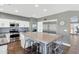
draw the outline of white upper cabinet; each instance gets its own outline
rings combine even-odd
[[[19,25],[19,27],[29,27],[29,22],[25,21],[18,20],[8,19],[0,19],[0,27],[10,27],[10,23],[20,24]]]
[[[10,27],[9,22],[7,22],[3,21],[5,22],[0,22],[0,27]]]
[[[9,22],[9,20],[7,19],[0,19],[0,27],[10,27]]]

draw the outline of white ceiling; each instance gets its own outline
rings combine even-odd
[[[0,5],[0,12],[4,12],[13,14],[18,15],[24,16],[27,17],[34,17],[39,18],[45,16],[54,14],[58,13],[69,10],[79,10],[79,4],[41,4],[37,5],[31,4],[6,4],[8,5],[4,4],[2,5]],[[36,6],[36,7],[35,8],[35,6]]]

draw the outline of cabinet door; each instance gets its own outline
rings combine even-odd
[[[24,48],[25,40],[23,33],[20,33],[20,37],[21,43],[21,47]]]
[[[7,45],[2,45],[4,46],[0,46],[0,54],[7,54]]]
[[[10,33],[5,34],[6,36],[7,41],[10,42]]]
[[[10,27],[8,22],[0,22],[0,27]]]

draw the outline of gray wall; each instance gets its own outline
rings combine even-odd
[[[36,28],[37,30],[37,19],[35,18],[30,18],[30,26],[29,30],[32,32],[34,28],[33,29],[33,24],[36,24],[35,30]]]
[[[19,20],[26,21],[30,21],[30,18],[28,17],[26,17],[15,15],[10,14],[6,13],[0,12],[0,18],[7,19]]]
[[[54,14],[56,15],[51,15],[44,17],[38,19],[38,21],[43,21],[45,19],[50,20],[57,19],[57,30],[58,28],[57,33],[59,34],[67,34],[68,32],[65,33],[64,30],[64,29],[68,29],[68,19],[69,21],[67,13],[69,12],[62,12],[64,13]],[[61,26],[60,23],[62,21],[66,22],[65,23],[65,24]]]
[[[70,33],[68,31],[66,32],[64,30],[66,30],[67,29],[68,30],[69,29],[69,22],[70,22],[70,18],[74,16],[78,16],[78,18],[79,18],[79,11],[66,11],[66,12],[63,12],[58,14],[50,15],[49,16],[42,17],[38,19],[38,23],[39,21],[43,21],[45,18],[46,20],[53,20],[53,19],[57,19],[57,31],[56,30],[57,34],[59,34],[59,35],[64,35],[63,41],[68,43],[70,43],[69,40],[70,39]],[[60,25],[60,23],[61,21],[64,21],[64,25]],[[78,19],[79,20],[79,19]],[[79,22],[79,21],[78,22]]]

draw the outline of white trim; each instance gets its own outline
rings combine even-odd
[[[52,19],[54,20],[45,20],[40,22],[51,22],[52,21],[53,22],[58,20],[56,19]]]
[[[66,43],[61,43],[66,46],[72,46],[70,44]]]

